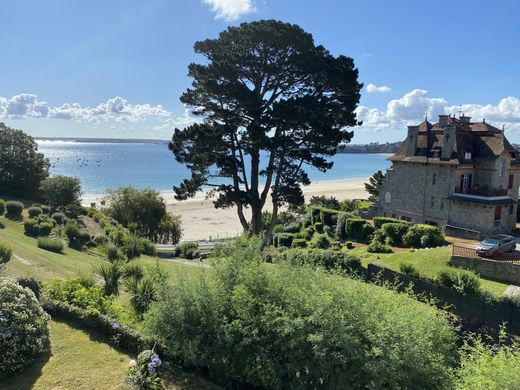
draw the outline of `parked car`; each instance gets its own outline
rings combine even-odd
[[[516,248],[516,244],[515,237],[508,235],[503,234],[487,238],[477,245],[476,250],[478,255],[484,257],[491,257],[498,253],[513,252]]]

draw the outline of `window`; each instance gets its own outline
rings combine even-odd
[[[515,175],[511,174],[510,173],[508,183],[508,187],[506,188],[510,189],[513,189],[514,177],[514,176]]]
[[[432,185],[435,185],[436,183],[436,173],[434,173],[432,177]]]
[[[509,215],[513,215],[514,210],[514,206],[515,205],[511,204],[509,206]]]
[[[502,207],[501,205],[497,205],[496,207],[495,205],[495,215],[494,220],[496,221],[500,221],[502,216]]]
[[[501,177],[505,176],[506,166],[505,168],[505,163],[503,160],[500,164],[500,173],[499,173]]]
[[[430,207],[433,208],[435,207],[435,198],[432,194],[431,199]]]
[[[472,153],[470,152],[465,152],[464,157],[465,160],[471,160],[472,156]]]
[[[444,208],[445,198],[441,198],[440,205],[440,209],[443,210]]]

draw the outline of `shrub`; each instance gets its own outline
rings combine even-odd
[[[79,245],[84,245],[90,241],[91,239],[91,237],[88,231],[84,229],[80,229],[79,234],[77,238]]]
[[[292,247],[295,248],[304,248],[307,246],[307,242],[305,239],[301,238],[297,238],[292,241]]]
[[[316,241],[312,246],[316,248],[326,249],[327,248],[330,246],[330,240],[327,235],[323,234],[322,234],[317,237]]]
[[[321,222],[317,222],[315,223],[314,224],[314,230],[320,234],[324,232],[324,224]]]
[[[292,244],[293,238],[294,240],[294,235],[290,233],[277,233],[274,238],[274,243],[276,247],[285,247],[290,248]]]
[[[288,225],[283,227],[282,232],[289,233],[298,233],[301,229],[301,223],[297,222],[293,222]]]
[[[178,280],[160,293],[157,301],[145,316],[145,328],[163,344],[179,360],[192,367],[207,370],[210,376],[226,384],[232,378],[238,378],[257,388],[354,388],[443,389],[452,387],[452,366],[455,362],[455,334],[450,325],[447,314],[403,294],[319,270],[282,264],[275,267],[264,263],[256,240],[247,246],[240,242],[233,244],[214,271],[195,281]]]
[[[115,312],[112,298],[103,294],[103,288],[96,285],[92,278],[79,276],[67,280],[63,280],[56,278],[44,284],[44,294],[45,298],[56,301],[76,306],[90,313],[95,313],[106,314]]]
[[[361,240],[365,238],[364,236],[363,229],[365,225],[366,225],[368,221],[364,219],[354,218],[348,218],[346,221],[346,226],[345,228],[346,236],[350,238],[360,239]]]
[[[17,283],[21,285],[22,287],[30,289],[34,294],[37,299],[39,299],[41,294],[42,286],[42,285],[41,281],[35,278],[31,277],[23,277],[17,279]]]
[[[34,218],[40,216],[42,213],[42,209],[39,207],[35,207],[33,206],[28,208],[28,215],[32,218]]]
[[[308,241],[309,240],[311,240],[315,232],[313,227],[311,226],[312,227],[308,227],[302,230],[301,234],[302,238],[303,238]]]
[[[26,234],[30,236],[35,237],[39,235],[39,223],[37,220],[30,218],[32,219],[25,219],[24,222],[24,230]]]
[[[4,200],[2,199],[0,199],[0,216],[1,216],[5,213],[6,209],[6,205]]]
[[[322,222],[320,219],[320,209],[318,208],[311,208],[311,213],[310,211],[311,219],[311,224],[313,225],[318,222]]]
[[[439,228],[434,226],[422,224],[418,224],[410,227],[407,233],[403,238],[403,244],[408,247],[438,246],[444,244],[444,236],[443,231]]]
[[[275,262],[286,262],[292,265],[302,266],[303,265],[308,265],[312,267],[322,267],[327,270],[338,269],[345,271],[354,272],[359,271],[361,264],[360,260],[357,256],[349,255],[339,252],[330,250],[320,249],[303,250],[301,249],[291,249],[279,253],[275,258]]]
[[[52,231],[53,227],[52,223],[51,222],[43,221],[39,223],[38,230],[38,234],[41,236],[49,236]]]
[[[388,245],[399,246],[403,246],[403,238],[409,230],[410,226],[408,223],[396,222],[388,222],[383,224],[379,230],[380,230],[386,239],[385,241]]]
[[[324,225],[333,226],[335,226],[337,222],[338,216],[341,212],[337,210],[322,208],[320,208],[320,221],[324,223]]]
[[[50,215],[51,213],[51,207],[46,205],[42,205],[41,207],[42,211],[42,213],[46,215]]]
[[[147,239],[141,239],[141,242],[143,250],[143,254],[150,256],[155,256],[156,254],[156,247],[154,243]]]
[[[368,246],[366,250],[370,253],[391,253],[393,252],[392,248],[384,244],[383,244],[376,240],[372,240]]]
[[[461,390],[486,389],[517,389],[520,382],[520,346],[514,342],[510,344],[506,339],[504,334],[501,333],[498,344],[490,344],[483,342],[481,338],[473,337],[466,341],[461,349],[460,358],[460,368],[457,373],[457,381],[454,389]]]
[[[13,216],[19,216],[22,214],[24,207],[23,203],[22,203],[18,201],[7,201],[5,204],[6,210],[8,215]]]
[[[418,278],[419,278],[420,275],[416,268],[411,264],[409,263],[401,262],[399,265],[400,271],[405,274]]]
[[[107,258],[111,261],[113,261],[119,259],[120,257],[118,248],[115,245],[111,244],[107,246],[106,251]]]
[[[154,281],[149,277],[145,277],[140,279],[132,277],[125,280],[125,289],[130,295],[130,303],[132,307],[137,314],[141,316],[148,310],[151,305],[156,299],[156,290]]]
[[[127,376],[125,379],[121,388],[126,389],[163,389],[163,386],[157,372],[162,362],[158,355],[152,350],[147,350],[140,353],[137,360],[131,360]]]
[[[71,221],[66,224],[64,228],[64,233],[67,237],[68,238],[71,245],[73,245],[77,243],[78,242],[78,238],[80,234],[80,230],[78,226],[75,222]]]
[[[346,248],[350,250],[354,248],[354,246],[352,242],[350,241],[349,241],[345,242],[345,244]]]
[[[62,252],[64,248],[63,241],[57,239],[53,239],[44,237],[39,237],[37,242],[37,246],[41,249],[57,253],[61,253]]]
[[[283,225],[279,224],[278,224],[274,226],[272,230],[272,233],[275,234],[283,231],[284,227]]]
[[[139,280],[143,278],[144,276],[144,271],[141,265],[140,264],[132,263],[128,263],[130,264],[126,264],[123,268],[123,273],[125,278],[133,278]]]
[[[339,210],[340,208],[340,202],[334,197],[328,197],[324,195],[320,195],[322,196],[312,196],[309,201],[309,207],[313,206],[316,208],[325,208],[335,210]]]
[[[116,262],[102,264],[97,267],[96,271],[97,275],[101,278],[103,286],[103,292],[105,296],[115,295],[115,296],[119,295],[119,286],[120,282],[124,275],[124,270],[122,266],[119,262],[115,261]]]
[[[194,242],[184,242],[179,245],[176,246],[176,251],[175,256],[176,256],[188,259],[192,259],[196,256],[198,256],[198,250],[199,246],[198,243]]]
[[[340,213],[338,217],[336,227],[335,234],[338,239],[346,239],[346,227],[347,219],[349,218],[349,214],[344,213]]]
[[[441,271],[436,278],[436,282],[440,285],[449,288],[451,288],[464,295],[469,294],[473,294],[477,295],[480,294],[480,279],[478,275],[471,271],[450,269],[450,270]]]
[[[374,227],[377,229],[380,229],[384,223],[401,223],[405,222],[394,218],[384,217],[374,217],[373,220]]]
[[[32,362],[38,354],[48,351],[50,345],[49,340],[48,316],[39,304],[34,294],[9,278],[0,278],[0,352],[0,375],[24,368]]]
[[[92,238],[92,242],[97,246],[102,246],[107,245],[109,244],[109,240],[108,237],[101,235],[97,235],[99,236],[95,236]]]
[[[57,224],[62,225],[66,224],[68,220],[64,213],[58,212],[56,212],[52,214],[52,218]]]
[[[0,264],[4,264],[10,261],[12,254],[12,249],[8,244],[0,242]]]

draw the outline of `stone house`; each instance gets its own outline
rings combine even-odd
[[[438,123],[432,124],[426,120],[417,126],[408,126],[408,134],[397,153],[388,159],[393,163],[382,185],[378,200],[373,210],[377,215],[397,218],[404,220],[441,226],[445,226],[447,234],[476,238],[499,233],[510,233],[515,226],[518,191],[520,183],[520,161],[517,157],[517,152],[506,138],[503,131],[487,123],[485,119],[481,122],[471,122],[471,117],[463,116],[457,118],[447,115],[440,115]]]

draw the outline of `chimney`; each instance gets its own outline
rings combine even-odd
[[[459,118],[461,122],[469,124],[471,120],[471,117],[463,115]]]
[[[408,133],[407,138],[408,144],[407,142],[406,156],[414,156],[416,152],[418,142],[418,138],[419,126],[408,126]]]
[[[454,148],[455,142],[455,134],[456,124],[448,124],[445,128],[443,135],[443,140],[441,154],[441,159],[446,160],[450,159]]]
[[[442,127],[446,126],[448,122],[448,115],[439,115],[439,126]]]

